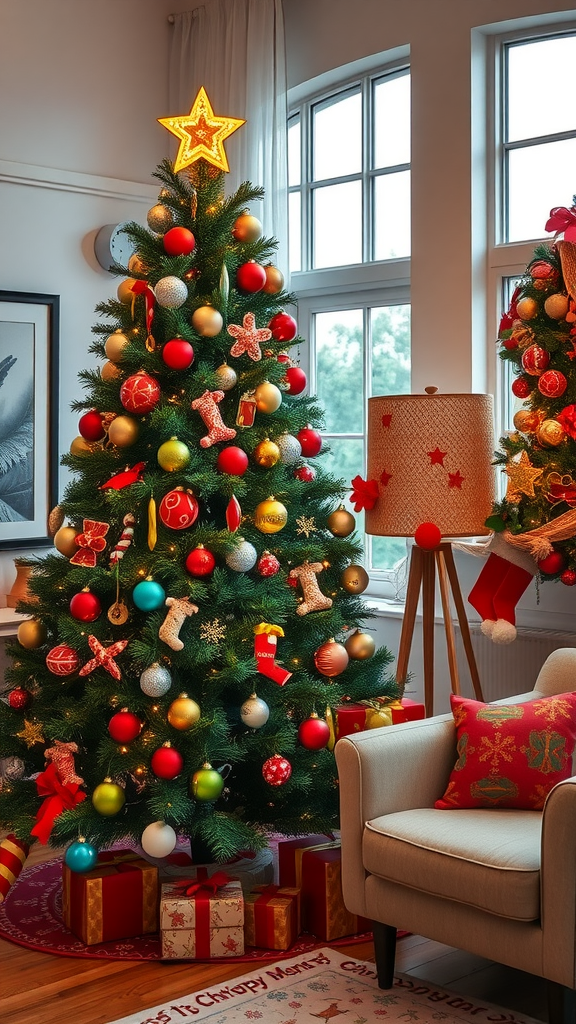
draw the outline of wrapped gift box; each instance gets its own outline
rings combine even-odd
[[[326,847],[340,846],[335,834],[315,834],[292,838],[279,838],[277,845],[279,884],[283,887],[300,888],[302,873],[301,868],[303,851],[321,846]],[[301,926],[305,926],[304,919]],[[304,915],[304,907],[301,911]]]
[[[100,852],[96,866],[91,871],[81,874],[70,870],[67,865],[63,864],[63,918],[67,927],[87,945],[122,939],[156,932],[158,928],[158,869],[130,850]]]
[[[336,739],[366,729],[367,714],[374,709],[362,703],[349,703],[336,707]],[[425,705],[407,698],[403,698],[385,705],[391,716],[392,724],[421,719],[425,718]]]
[[[163,959],[209,959],[215,957],[231,957],[244,955],[244,900],[240,880],[232,879],[223,872],[217,872],[209,878],[206,870],[199,868],[191,872],[187,880],[161,884],[160,923],[162,954]]]
[[[288,950],[300,933],[300,889],[292,887],[281,887],[277,885],[257,886],[254,891],[245,897],[245,915],[244,932],[247,945],[279,950]]]
[[[304,850],[301,857],[302,904],[305,909],[306,929],[319,939],[325,941],[331,941],[348,935],[352,935],[372,930],[372,923],[367,919],[350,913],[344,905],[341,880],[341,852],[339,846],[328,848],[315,848]]]

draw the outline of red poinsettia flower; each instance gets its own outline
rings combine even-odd
[[[576,440],[576,404],[572,404],[564,408],[556,417],[565,431],[572,439]]]
[[[499,336],[503,332],[511,329],[515,320],[517,319],[517,303],[522,291],[521,287],[517,286],[514,291],[511,299],[508,311],[502,315],[499,326],[498,332]]]
[[[365,509],[369,510],[373,508],[379,496],[379,488],[376,480],[365,481],[358,475],[351,481],[353,490],[349,500],[354,504],[354,511],[359,512]]]

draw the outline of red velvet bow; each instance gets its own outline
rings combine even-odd
[[[65,810],[72,809],[79,803],[86,799],[86,794],[80,791],[77,783],[63,784],[54,764],[50,763],[46,769],[36,777],[38,795],[46,798],[37,812],[36,817],[37,823],[32,830],[31,834],[37,836],[40,843],[46,844],[51,833],[56,817]]]
[[[219,888],[225,885],[233,879],[224,871],[215,872],[211,877],[201,877],[207,870],[198,868],[198,878],[192,882],[183,882],[178,888],[178,895],[183,895],[191,897],[196,895],[213,896]]]
[[[109,524],[104,522],[88,520],[83,520],[83,533],[76,536],[75,541],[76,545],[81,549],[70,559],[70,563],[93,567],[96,565],[96,560],[97,554],[104,550],[106,546],[105,536],[109,529]]]
[[[358,475],[351,481],[353,490],[349,500],[354,504],[354,510],[359,513],[363,509],[369,510],[373,508],[379,496],[379,488],[376,480],[365,481]]]
[[[564,239],[567,241],[576,241],[576,208],[555,207],[550,212],[550,216],[545,226],[546,231],[555,232],[555,238],[564,231]]]

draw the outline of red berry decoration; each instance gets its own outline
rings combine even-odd
[[[268,326],[272,333],[274,340],[281,342],[290,342],[296,337],[298,329],[296,320],[284,311],[274,315],[269,322]]]
[[[78,426],[79,433],[86,441],[96,442],[100,440],[105,436],[105,432],[100,414],[95,410],[90,410],[80,418]]]
[[[124,744],[133,742],[140,734],[142,727],[142,723],[139,717],[125,708],[113,715],[108,724],[108,730],[111,737],[115,742]]]
[[[290,762],[285,758],[279,755],[274,755],[265,762],[262,768],[262,774],[266,782],[273,786],[280,786],[287,782],[291,775],[292,769]]]
[[[178,530],[186,529],[193,525],[198,515],[199,509],[199,504],[192,492],[179,487],[169,491],[162,499],[158,510],[158,514],[163,525],[171,529]]]
[[[319,750],[326,746],[330,738],[330,729],[326,721],[314,714],[301,723],[298,730],[298,740],[304,747],[310,750]]]
[[[23,688],[17,687],[8,694],[8,703],[10,707],[16,710],[22,710],[29,706],[32,699],[32,696],[30,692]]]
[[[231,475],[240,476],[244,474],[249,464],[248,456],[244,450],[236,446],[228,446],[220,451],[217,458],[216,466],[219,471]]]
[[[80,622],[86,623],[95,621],[100,615],[102,610],[99,598],[88,590],[85,590],[73,596],[70,602],[69,607],[71,615]]]
[[[539,571],[547,575],[554,575],[561,572],[565,566],[565,558],[562,552],[553,549],[545,558],[539,560],[537,564]]]
[[[441,532],[437,525],[431,522],[426,522],[419,525],[415,532],[414,538],[417,545],[424,550],[433,550],[437,548],[441,541]]]
[[[565,569],[560,576],[560,580],[564,585],[568,586],[572,586],[576,585],[576,570],[572,569]]]
[[[78,653],[66,644],[62,644],[51,649],[46,656],[46,663],[47,667],[52,674],[59,676],[67,676],[72,674],[77,671],[80,666],[80,659]]]
[[[550,360],[549,354],[547,350],[538,345],[534,344],[524,350],[522,357],[522,367],[530,376],[539,376],[548,368]]]
[[[159,402],[161,395],[161,390],[157,381],[145,372],[140,372],[129,377],[124,381],[120,389],[120,399],[122,404],[127,411],[143,415],[152,411]]]
[[[151,767],[154,774],[159,778],[169,780],[176,778],[181,772],[184,764],[182,755],[168,743],[157,749],[152,755],[151,760]]]
[[[216,561],[214,555],[200,544],[187,555],[185,566],[187,570],[191,575],[200,577],[208,575],[215,569]]]
[[[322,446],[322,438],[318,431],[315,430],[309,425],[301,430],[296,436],[300,443],[303,456],[308,458],[318,455]]]
[[[161,355],[164,363],[171,369],[181,371],[188,369],[194,360],[194,350],[191,344],[185,340],[178,337],[167,342],[162,349]]]
[[[290,357],[287,353],[279,353],[277,356],[277,361],[283,363],[289,363],[291,362]]]
[[[260,575],[264,577],[269,577],[274,575],[280,570],[280,563],[274,555],[266,551],[263,554],[258,561],[257,566],[257,570]]]
[[[264,267],[253,261],[240,265],[237,271],[236,279],[238,287],[243,291],[250,293],[256,293],[262,290],[266,282],[266,273]]]
[[[173,256],[179,256],[191,254],[195,247],[195,239],[193,233],[185,227],[175,226],[167,231],[163,237],[163,242],[164,248],[167,254]]]
[[[304,391],[307,385],[307,378],[305,373],[299,366],[293,366],[288,368],[285,378],[288,384],[288,394],[295,395],[299,394]]]
[[[552,398],[556,398],[561,396],[567,388],[567,380],[564,374],[558,370],[548,369],[538,378],[538,389],[545,397]]]
[[[295,478],[303,482],[312,482],[316,476],[316,472],[313,467],[306,465],[302,465],[295,469],[293,474]]]
[[[527,376],[520,376],[515,378],[511,386],[512,393],[517,397],[521,399],[525,399],[530,395],[533,385]]]

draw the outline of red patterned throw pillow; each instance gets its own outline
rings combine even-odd
[[[519,704],[490,704],[451,695],[451,706],[456,728],[458,758],[452,771],[443,797],[434,803],[437,809],[502,807],[535,810],[542,809],[547,794],[560,781],[572,776],[572,757],[576,736],[576,693],[570,692]]]

